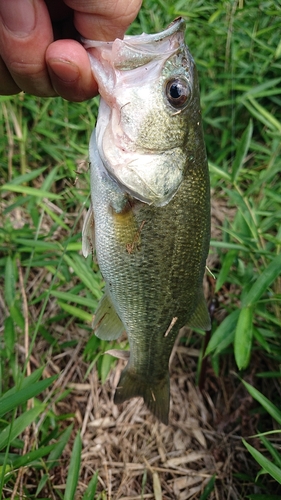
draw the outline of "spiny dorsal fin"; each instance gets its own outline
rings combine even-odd
[[[120,319],[116,312],[114,307],[109,297],[108,293],[105,294],[100,301],[96,311],[94,320],[93,327],[95,331],[95,335],[99,338],[105,340],[114,340],[118,338],[125,330],[123,324]]]
[[[208,309],[205,298],[203,292],[202,288],[198,294],[197,303],[197,304],[196,308],[190,320],[188,321],[187,326],[190,328],[198,328],[207,331],[211,329],[211,322]]]
[[[85,218],[82,231],[82,253],[84,257],[86,257],[90,254],[92,254],[95,247],[95,242],[94,221],[94,215],[93,211],[92,206],[91,206],[88,211]]]

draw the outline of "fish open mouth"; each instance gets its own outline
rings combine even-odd
[[[162,57],[163,53],[170,55],[184,42],[185,20],[181,17],[178,17],[164,30],[160,33],[150,34],[143,33],[137,36],[125,35],[124,40],[118,39],[111,42],[106,42],[82,39],[83,44],[86,49],[96,49],[103,50],[107,55],[107,59],[112,61],[115,68],[122,70],[134,69],[145,64],[158,57]],[[91,61],[94,72],[96,73],[96,61]],[[90,50],[91,55],[95,56],[95,51]]]
[[[182,144],[177,143],[179,134],[175,134],[175,143],[169,142],[169,121],[182,110],[189,98],[189,84],[182,73],[189,70],[181,62],[187,52],[184,40],[185,21],[179,17],[160,33],[148,35],[144,33],[138,36],[125,36],[124,40],[118,39],[112,42],[105,42],[84,40],[84,45],[88,50],[93,72],[98,83],[101,99],[96,131],[97,150],[108,175],[117,182],[121,189],[144,203],[157,206],[164,206],[172,199],[181,184],[186,157],[182,152]],[[180,76],[169,79],[170,72]],[[166,127],[160,138],[162,122]],[[164,88],[169,87],[167,96]],[[161,140],[157,145],[158,135]],[[177,106],[174,110],[171,103]],[[155,125],[158,119],[160,126]],[[161,112],[164,118],[159,118]]]

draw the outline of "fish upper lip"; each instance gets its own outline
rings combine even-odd
[[[185,31],[185,21],[182,17],[178,17],[171,22],[164,30],[159,33],[149,34],[143,33],[139,35],[126,35],[122,41],[127,42],[128,40],[130,45],[144,44],[148,44],[161,41],[165,38],[172,36],[175,32]],[[108,46],[112,45],[115,41],[104,42],[106,41],[98,41],[86,39],[81,36],[81,40],[85,48],[98,47],[102,45],[106,45]]]

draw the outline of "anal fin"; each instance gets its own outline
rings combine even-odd
[[[99,338],[105,340],[116,340],[125,330],[123,324],[115,310],[114,306],[111,301],[107,292],[100,301],[97,308],[93,324],[93,327],[95,331],[95,335]]]
[[[202,288],[198,294],[197,301],[197,305],[195,311],[194,311],[192,316],[186,325],[190,328],[196,328],[201,329],[207,331],[211,329],[211,322],[207,305],[203,292]]]

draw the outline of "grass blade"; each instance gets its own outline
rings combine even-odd
[[[268,439],[266,439],[266,437],[261,435],[259,437],[264,446],[265,446],[270,453],[275,463],[280,469],[281,471],[281,455]]]
[[[37,177],[39,177],[46,169],[46,167],[41,167],[25,174],[14,177],[10,182],[11,185],[18,185],[23,184],[29,182]]]
[[[6,427],[1,431],[0,438],[0,450],[4,448],[11,442],[29,426],[39,415],[44,409],[45,405],[41,404],[29,410],[24,413],[19,417],[11,424]]]
[[[214,486],[216,477],[215,475],[211,477],[211,478],[207,484],[202,495],[201,495],[199,500],[207,500],[210,494],[214,489]]]
[[[249,307],[244,307],[240,312],[235,333],[234,344],[234,349],[235,359],[239,370],[245,369],[249,363],[251,352],[253,332],[253,309]]]
[[[0,400],[0,418],[4,416],[4,415],[18,406],[24,403],[30,399],[36,396],[42,392],[47,388],[57,379],[58,375],[56,375],[51,377],[31,385],[28,387],[23,388],[11,395],[10,391],[3,396]]]
[[[45,367],[41,367],[33,372],[33,373],[24,379],[21,384],[21,389],[28,387],[33,384],[34,384],[39,380],[42,375],[44,368]],[[4,400],[5,399],[11,397],[11,396],[19,391],[19,387],[15,386],[13,388],[4,393],[4,394],[0,400],[0,406]]]
[[[232,182],[235,183],[239,174],[239,172],[242,166],[247,155],[252,135],[253,131],[253,123],[251,119],[247,127],[242,135],[241,139],[238,145],[237,146],[237,151],[232,167]]]
[[[6,260],[5,273],[5,290],[4,288],[5,296],[5,300],[9,308],[14,304],[15,296],[15,286],[16,282],[15,271],[15,266],[13,261],[11,257],[9,255]]]
[[[231,337],[230,343],[232,339],[231,335],[236,326],[240,310],[234,310],[230,315],[225,318],[213,334],[205,352],[205,356],[216,350],[225,339],[227,337]]]
[[[43,489],[49,478],[49,475],[47,474],[43,474],[43,475],[40,480],[35,494],[35,497],[38,497],[39,494],[42,489]]]
[[[92,309],[96,308],[97,306],[97,301],[86,297],[74,294],[70,292],[66,292],[56,291],[54,290],[50,292],[50,295],[67,302],[73,302],[77,304],[83,305]]]
[[[81,437],[79,432],[75,439],[72,452],[69,469],[66,483],[66,487],[64,496],[64,500],[74,500],[76,490],[78,482],[80,469],[81,459],[82,442]]]
[[[261,404],[266,411],[281,425],[281,411],[277,409],[275,405],[256,389],[245,381],[242,381],[244,385],[252,397]]]
[[[265,471],[273,477],[277,482],[281,484],[281,469],[279,468],[264,456],[257,450],[246,442],[244,439],[242,439],[243,443],[247,449],[263,469]]]
[[[98,482],[98,470],[97,470],[90,481],[86,491],[83,496],[82,500],[93,500],[95,497],[96,490]]]
[[[215,292],[218,292],[223,284],[224,284],[229,274],[230,269],[237,255],[237,251],[235,250],[230,250],[230,251],[226,253],[223,257],[223,261],[221,269],[218,277],[216,283]]]
[[[97,282],[97,278],[95,278],[94,274],[89,268],[86,263],[86,260],[79,255],[73,254],[70,256],[66,254],[63,257],[68,266],[72,268],[76,274],[80,279],[92,293],[96,298],[101,299],[102,294],[99,282]]]
[[[57,444],[53,444],[46,446],[32,451],[20,457],[14,461],[13,465],[14,469],[16,469],[23,466],[26,466],[32,462],[38,460],[43,457],[50,453],[54,448]]]
[[[14,185],[9,183],[10,184],[5,184],[2,186],[0,186],[0,191],[8,191],[17,193],[21,193],[34,196],[36,198],[61,199],[61,195],[59,195],[35,188],[27,186],[18,185]]]
[[[255,116],[263,123],[268,127],[274,131],[276,131],[281,132],[281,123],[268,111],[262,106],[258,103],[256,99],[250,96],[248,96],[248,100],[250,103],[250,107],[246,100],[245,103],[244,103],[252,113]]]
[[[56,466],[58,462],[57,462],[70,438],[73,427],[73,423],[64,431],[60,437],[59,441],[56,443],[54,448],[51,452],[48,458],[49,469],[50,469]]]
[[[15,329],[13,319],[9,315],[4,321],[4,338],[7,358],[10,360],[14,352],[15,336]]]
[[[68,313],[72,316],[76,317],[86,322],[91,323],[93,319],[93,314],[88,313],[85,311],[77,307],[73,306],[69,304],[63,303],[65,302],[58,301],[59,306]]]
[[[266,290],[281,273],[281,254],[277,255],[263,272],[257,279],[246,296],[243,300],[243,307],[250,307],[254,306]]]

